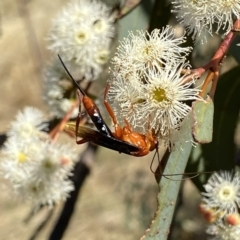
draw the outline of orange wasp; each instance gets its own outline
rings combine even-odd
[[[110,105],[106,100],[108,91],[110,87],[110,84],[106,87],[104,95],[104,104],[113,122],[114,126],[114,132],[111,131],[104,120],[98,108],[92,99],[87,96],[83,90],[72,76],[68,70],[59,55],[58,56],[64,68],[78,90],[80,102],[79,109],[79,113],[75,124],[70,123],[66,125],[66,131],[73,133],[78,137],[83,138],[80,140],[76,140],[76,144],[82,144],[86,142],[91,142],[98,145],[123,153],[139,157],[147,155],[151,151],[158,148],[158,141],[156,137],[154,137],[151,131],[146,135],[136,132],[132,131],[130,125],[125,118],[125,126],[121,127],[118,123],[115,115]],[[85,126],[80,126],[81,114],[81,103],[83,103],[87,113],[91,119],[95,126],[98,131],[92,129]]]

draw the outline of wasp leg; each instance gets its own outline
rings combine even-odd
[[[109,114],[112,119],[114,125],[115,133],[115,137],[121,139],[122,135],[122,129],[118,123],[115,115],[110,105],[107,101],[107,94],[109,90],[110,86],[109,83],[105,89],[104,98],[104,104]]]
[[[155,144],[156,150],[158,147],[158,140],[157,143],[156,140],[154,137],[154,135],[152,130],[150,126],[150,114],[148,117],[148,134],[147,135],[149,139],[151,142],[156,142],[156,143]]]
[[[126,126],[131,133],[132,131],[132,129],[128,121],[126,121],[128,120],[124,118],[124,123],[125,121]]]

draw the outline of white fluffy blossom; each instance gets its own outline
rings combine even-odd
[[[240,0],[175,0],[171,2],[173,6],[173,11],[176,15],[177,20],[187,29],[189,34],[193,34],[192,36],[194,39],[200,37],[201,34],[208,32],[212,34],[214,28],[214,24],[218,25],[217,26],[216,33],[221,29],[223,29],[226,35],[230,31],[233,25],[233,20],[240,17]]]
[[[50,49],[55,53],[60,54],[65,61],[73,61],[78,64],[80,74],[80,78],[84,78],[88,80],[93,80],[97,79],[102,70],[103,66],[109,59],[110,47],[111,41],[115,34],[115,28],[114,26],[115,16],[111,15],[110,11],[105,4],[97,0],[75,0],[66,7],[58,16],[54,21],[49,35]]]
[[[212,6],[218,11],[215,11],[216,17],[216,22],[218,27],[217,31],[220,29],[222,29],[227,33],[232,29],[234,20],[240,18],[240,1],[238,0],[212,0],[213,2]]]
[[[118,71],[122,74],[126,75],[130,74],[134,71],[140,75],[144,72],[153,70],[156,66],[158,68],[167,65],[171,65],[177,62],[186,60],[186,55],[188,55],[192,48],[188,47],[180,47],[179,45],[185,42],[185,37],[176,38],[175,34],[175,30],[168,26],[161,30],[157,29],[153,30],[150,34],[148,31],[138,31],[136,35],[132,32],[130,32],[128,37],[121,41],[114,58],[113,58],[112,62],[115,68],[115,71]]]
[[[113,102],[113,107],[117,117],[122,121],[122,119],[127,119],[134,128],[143,128],[146,133],[150,129],[161,138],[168,136],[169,138],[170,133],[179,128],[183,119],[187,116],[191,109],[184,101],[198,99],[199,89],[189,87],[194,83],[195,79],[191,79],[188,83],[184,81],[185,75],[181,74],[183,67],[189,66],[181,63],[174,66],[162,68],[157,68],[144,74],[144,77],[140,78],[136,75],[132,75],[127,79],[123,78],[120,74],[116,75],[111,81],[108,97],[110,102]]]
[[[120,45],[112,62],[113,66],[111,79],[109,81],[110,86],[107,97],[120,124],[125,124],[126,119],[133,130],[146,135],[150,130],[153,135],[166,145],[172,147],[177,140],[175,136],[178,135],[180,129],[188,135],[183,140],[190,141],[192,139],[186,131],[183,123],[185,118],[190,114],[191,107],[186,104],[186,101],[193,101],[199,98],[199,90],[193,86],[196,79],[190,78],[186,81],[187,74],[189,74],[190,65],[186,61],[186,57],[192,48],[184,48],[180,47],[181,43],[185,42],[185,37],[175,38],[175,30],[168,26],[161,30],[155,29],[151,34],[146,31],[139,31],[135,36],[131,31],[129,37],[123,40]]]
[[[37,118],[43,115],[39,110],[32,108],[26,108],[22,112],[18,113],[17,118],[12,124],[12,127],[9,133],[8,138],[3,147],[2,152],[2,158],[0,164],[0,174],[8,181],[8,189],[13,192],[14,196],[18,199],[26,200],[38,206],[42,204],[46,204],[52,206],[53,204],[65,199],[73,188],[71,181],[68,179],[77,156],[74,150],[70,146],[63,144],[52,144],[49,135],[40,131],[42,124],[41,121],[45,118]],[[28,128],[22,128],[23,124],[27,122],[28,124]]]
[[[111,83],[110,88],[108,94],[108,98],[120,123],[124,123],[124,118],[128,120],[135,128],[139,126],[139,120],[140,120],[137,115],[137,107],[145,101],[144,96],[141,95],[141,91],[142,87],[141,81],[139,81],[138,76],[135,74],[129,76],[128,79],[124,78],[122,75],[118,74],[111,79]]]
[[[206,232],[212,236],[208,239],[215,240],[238,240],[240,235],[240,225],[235,226],[226,224],[224,221],[223,221],[220,220],[215,223],[210,225],[207,230]]]
[[[204,187],[206,192],[202,192],[203,198],[203,203],[210,208],[215,209],[216,212],[219,212],[227,214],[228,213],[237,213],[239,212],[240,204],[240,175],[237,171],[235,174],[231,173],[232,172],[223,171],[219,173],[214,173],[209,179],[207,183]]]
[[[62,118],[70,109],[76,100],[76,89],[73,85],[72,81],[66,73],[63,67],[58,59],[55,62],[47,67],[44,72],[43,98],[48,106],[52,115],[58,118]],[[72,117],[76,117],[78,113],[78,107],[75,107],[73,112]],[[66,67],[67,66],[71,72],[73,65],[66,63]]]
[[[144,96],[145,101],[140,105],[138,111],[140,116],[146,119],[146,124],[150,121],[150,129],[155,129],[153,130],[163,136],[168,135],[170,131],[177,128],[190,111],[191,109],[184,101],[190,100],[194,100],[198,99],[199,89],[189,87],[195,82],[195,79],[191,79],[191,81],[187,82],[184,81],[185,75],[181,74],[184,65],[180,65],[173,67],[167,67],[163,70],[155,71],[150,72],[146,77],[146,84],[143,85],[142,93]]]
[[[19,111],[14,121],[11,122],[11,128],[8,133],[9,136],[16,136],[20,139],[22,138],[26,140],[39,134],[39,130],[44,130],[47,126],[46,121],[47,119],[41,111],[35,108],[31,107],[25,107],[23,111]]]
[[[176,13],[177,20],[183,25],[185,26],[189,34],[193,34],[192,37],[195,38],[200,36],[203,30],[204,31],[208,31],[211,35],[212,33],[212,27],[214,20],[211,4],[211,0],[179,0],[175,1],[171,1],[173,5],[173,12]]]

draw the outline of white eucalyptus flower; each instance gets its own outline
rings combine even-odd
[[[26,107],[22,110],[24,111],[19,111],[17,115],[15,120],[11,123],[11,128],[8,133],[8,136],[15,136],[19,137],[19,141],[21,139],[26,140],[32,137],[36,137],[40,130],[46,129],[47,125],[46,120],[47,120],[43,113],[39,110],[35,108],[31,107]]]
[[[115,16],[111,14],[110,10],[103,2],[96,0],[75,0],[66,7],[58,16],[54,21],[49,36],[50,48],[55,54],[60,54],[63,59],[67,61],[74,61],[78,66],[80,74],[81,72],[80,78],[84,78],[87,80],[93,80],[97,79],[103,68],[104,64],[108,61],[109,57],[111,41],[115,34],[115,25],[114,27]],[[104,58],[103,55],[103,50],[104,52]]]
[[[240,205],[240,175],[237,171],[234,175],[232,172],[223,171],[219,173],[214,173],[209,179],[207,183],[204,186],[206,192],[202,193],[203,197],[203,201],[205,205],[216,210],[216,212],[219,211],[226,214],[229,213],[236,213],[239,211]]]
[[[51,207],[55,204],[60,202],[61,201],[65,201],[69,194],[74,188],[71,181],[67,179],[62,179],[52,178],[48,180],[50,181],[44,181],[41,179],[35,178],[35,176],[30,173],[21,183],[17,185],[15,183],[14,188],[15,196],[18,197],[18,200],[27,201],[33,204],[33,206],[38,207],[41,205],[47,205]]]
[[[217,26],[216,33],[221,29],[225,30],[224,31],[226,35],[232,28],[234,19],[240,18],[240,4],[239,0],[177,0],[171,1],[173,7],[173,11],[176,15],[177,20],[184,26],[185,26],[189,34],[192,34],[193,39],[199,38],[203,32],[204,33],[209,32],[211,35],[213,31],[213,25],[216,24]]]
[[[134,128],[140,127],[139,126],[139,119],[137,115],[137,111],[138,105],[143,103],[143,101],[145,101],[144,97],[142,94],[143,83],[140,81],[137,74],[129,75],[127,79],[122,76],[122,75],[119,74],[113,77],[112,76],[110,88],[108,94],[108,99],[111,104],[119,122],[120,123],[124,124],[124,119],[127,119],[131,124]]]
[[[187,64],[178,63],[180,64],[163,68],[160,67],[146,73],[141,77],[137,74],[133,74],[129,75],[128,79],[124,78],[121,74],[116,74],[110,81],[110,87],[108,95],[109,101],[112,105],[119,122],[123,122],[125,118],[134,129],[142,129],[142,133],[146,133],[150,130],[154,132],[160,139],[165,141],[167,145],[175,143],[175,137],[181,126],[183,126],[182,122],[191,110],[191,107],[186,104],[185,101],[199,99],[198,95],[200,90],[191,86],[195,81],[195,79],[185,82],[186,75],[182,74],[182,69],[190,66]],[[190,142],[191,138],[186,137]]]
[[[207,230],[206,232],[210,235],[213,235],[208,239],[215,240],[238,240],[240,235],[240,225],[235,226],[226,224],[224,221],[223,221],[220,220],[215,223],[210,225]]]
[[[46,119],[42,118],[43,114],[39,110],[28,107],[17,115],[17,120],[12,123],[11,133],[4,145],[2,151],[2,158],[0,164],[0,175],[7,180],[8,190],[12,189],[12,193],[17,199],[28,200],[33,204],[39,206],[42,204],[47,204],[50,206],[62,200],[65,200],[69,193],[69,192],[73,190],[73,186],[69,178],[75,162],[77,158],[77,154],[73,148],[65,144],[52,144],[49,135],[40,131],[45,124],[42,124],[41,120]],[[24,134],[19,135],[20,127],[23,127],[26,137],[22,137]],[[27,129],[22,123],[27,124]]]
[[[191,109],[191,107],[186,104],[185,101],[199,99],[198,95],[200,90],[190,86],[196,81],[192,78],[189,82],[185,82],[185,76],[187,75],[182,75],[182,70],[187,66],[184,64],[180,64],[173,67],[167,67],[161,70],[153,71],[146,75],[146,84],[143,85],[143,91],[145,102],[139,107],[138,112],[141,116],[141,117],[146,119],[146,125],[149,121],[150,127],[153,131],[163,136],[168,136],[171,130],[173,130],[179,127],[183,119],[187,116]]]
[[[213,12],[217,15],[215,15],[216,21],[218,27],[217,32],[221,29],[222,29],[225,31],[225,35],[226,34],[232,29],[233,25],[235,19],[239,19],[240,17],[240,1],[238,0],[212,0],[212,7],[217,11]]]
[[[73,85],[72,81],[66,73],[63,67],[58,59],[52,64],[47,66],[44,72],[44,78],[43,91],[42,96],[49,108],[52,115],[58,118],[62,118],[69,111],[73,104],[76,99],[76,89]],[[73,69],[75,69],[75,65],[74,65],[69,62],[65,62],[66,65],[69,70],[74,73]],[[78,112],[78,107],[75,107],[72,116],[73,118],[77,116]],[[75,75],[79,75],[77,72],[77,70]]]
[[[132,32],[129,33],[129,37],[121,41],[116,53],[112,61],[116,71],[127,73],[131,73],[133,71],[139,72],[139,76],[144,72],[150,71],[157,67],[157,68],[162,67],[166,65],[171,65],[179,62],[180,61],[184,62],[186,59],[186,55],[188,55],[191,50],[191,47],[185,47],[185,48],[178,46],[186,41],[185,37],[175,38],[175,30],[168,26],[161,31],[157,28],[150,33],[146,31],[138,31],[136,35]]]
[[[214,21],[214,15],[212,5],[212,1],[210,0],[178,0],[176,1],[171,1],[171,2],[173,6],[173,12],[176,13],[176,17],[179,22],[180,23],[184,26],[185,26],[189,34],[192,34],[192,38],[195,39],[195,38],[200,36],[203,31],[212,34],[212,29]]]

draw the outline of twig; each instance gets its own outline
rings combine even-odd
[[[200,78],[206,71],[210,71],[207,77],[204,82],[200,96],[203,96],[207,87],[212,80],[213,82],[212,87],[210,91],[211,98],[213,98],[217,84],[219,75],[219,67],[221,64],[230,47],[230,46],[237,34],[240,30],[240,19],[237,19],[234,24],[233,27],[232,31],[229,32],[224,39],[216,52],[210,61],[202,67],[195,69],[192,70],[191,73],[184,78],[184,83],[186,83],[190,81],[194,78]]]
[[[69,119],[70,119],[75,108],[78,104],[78,100],[76,100],[72,105],[68,112],[66,114],[60,122],[53,128],[49,134],[52,139],[52,142],[56,142],[57,139],[60,133],[63,131],[66,124]]]
[[[204,97],[205,94],[208,86],[211,81],[213,80],[214,74],[212,71],[210,71],[207,76],[203,84],[202,89],[202,90],[199,95],[202,97]]]
[[[39,225],[35,230],[31,236],[30,236],[29,240],[35,240],[36,238],[39,234],[44,228],[47,224],[53,215],[53,213],[55,208],[53,208],[49,210],[45,218]]]
[[[236,36],[237,34],[236,29],[239,29],[240,25],[240,19],[237,19],[234,24],[232,31],[231,31],[227,34],[225,38],[212,58],[207,64],[200,68],[194,70],[194,73],[198,75],[199,77],[205,72],[208,70],[210,70],[214,71],[218,69],[219,65],[222,61],[226,54],[232,42]]]
[[[139,5],[141,4],[141,0],[137,1],[134,1],[137,3],[133,4],[129,4],[129,1],[127,1],[125,5],[122,9],[122,10],[119,14],[118,19],[120,19],[127,16],[129,14]]]
[[[44,209],[44,205],[41,204],[41,205],[37,207],[33,207],[27,216],[24,220],[24,223],[27,224],[28,224],[33,217],[34,216],[43,209]]]

